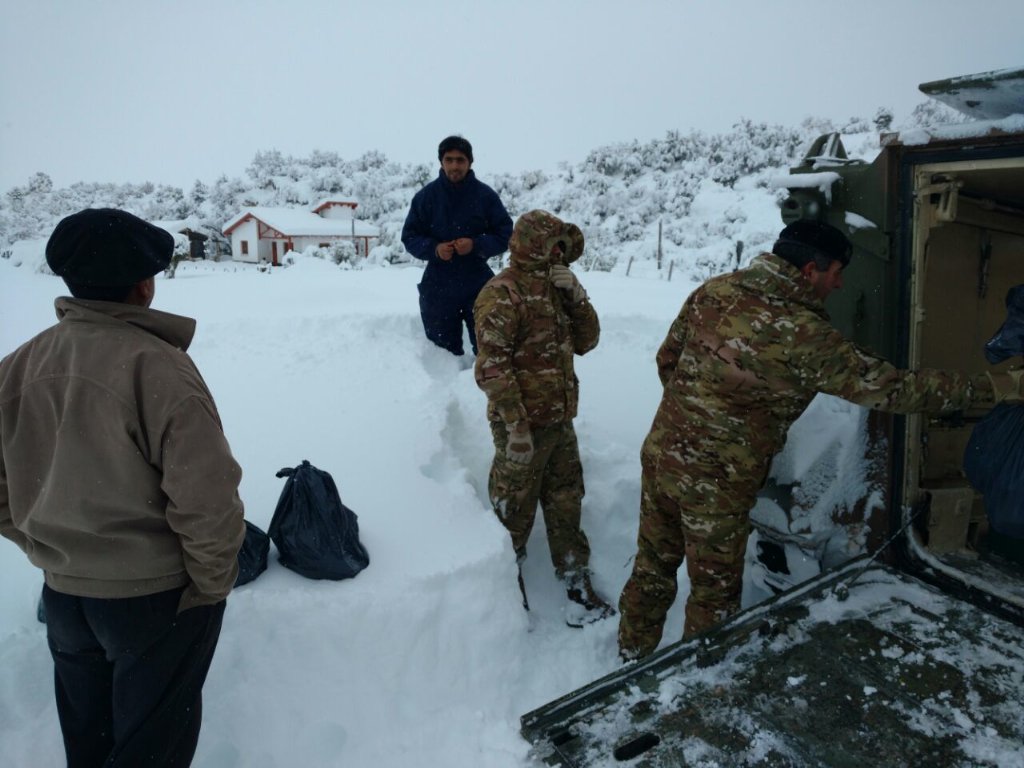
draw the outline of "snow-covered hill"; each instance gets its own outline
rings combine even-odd
[[[726,134],[668,131],[664,137],[643,144],[633,141],[596,148],[578,165],[563,164],[553,174],[529,169],[518,174],[498,173],[481,160],[473,170],[498,191],[513,217],[533,208],[544,208],[580,225],[588,238],[587,269],[642,268],[644,262],[655,263],[661,229],[662,269],[684,270],[694,280],[732,267],[740,242],[744,262],[774,239],[776,221],[765,227],[762,211],[777,205],[779,192],[768,187],[769,180],[796,163],[817,135],[840,130],[850,156],[870,158],[877,152],[879,130],[889,127],[892,115],[881,109],[873,120],[853,119],[840,123],[810,118],[794,128],[742,120]],[[0,256],[17,259],[18,242],[46,238],[61,217],[85,207],[124,208],[150,220],[170,221],[189,218],[216,232],[243,208],[261,205],[308,207],[332,195],[359,200],[358,217],[380,226],[382,234],[374,260],[401,263],[411,260],[400,243],[400,231],[413,193],[438,173],[433,162],[411,165],[392,162],[380,151],[370,151],[348,161],[336,152],[315,151],[306,157],[291,157],[274,150],[258,152],[242,178],[221,175],[212,182],[197,180],[188,192],[161,183],[115,184],[84,182],[57,189],[43,171],[0,196]],[[918,109],[905,123],[909,126],[951,121],[954,115],[933,102]]]

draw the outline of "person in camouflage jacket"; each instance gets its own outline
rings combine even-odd
[[[692,590],[686,605],[684,638],[700,633],[739,610],[749,513],[775,454],[782,448],[789,428],[819,391],[871,408],[896,413],[952,411],[1006,397],[1019,397],[1019,373],[970,375],[930,369],[904,371],[848,342],[830,323],[822,302],[842,284],[842,270],[850,260],[851,246],[841,231],[823,223],[800,221],[785,227],[771,252],[759,255],[747,268],[709,280],[689,295],[657,354],[658,372],[664,387],[663,397],[642,450],[641,506],[637,553],[632,572],[620,597],[619,649],[624,661],[652,653],[660,641],[666,615],[676,596],[676,573],[685,556]]]
[[[597,346],[600,331],[598,317],[586,293],[567,265],[579,258],[585,245],[581,230],[544,211],[533,210],[518,219],[510,239],[510,266],[485,284],[474,305],[479,352],[475,364],[475,380],[488,398],[487,413],[496,450],[489,478],[489,493],[496,515],[509,532],[520,564],[533,526],[538,500],[543,508],[553,564],[573,603],[585,609],[568,619],[573,626],[612,614],[612,608],[593,590],[589,570],[590,546],[580,524],[584,486],[576,436],[572,423],[578,405],[578,381],[574,371],[574,354],[583,355]]]

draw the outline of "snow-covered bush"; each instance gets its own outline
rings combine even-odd
[[[761,221],[774,217],[764,206],[776,206],[779,190],[768,188],[769,179],[795,165],[816,136],[836,129],[861,130],[860,143],[877,145],[877,134],[892,118],[890,111],[880,109],[872,120],[852,118],[841,124],[809,117],[794,128],[742,119],[726,133],[668,131],[663,137],[646,142],[630,141],[595,148],[579,164],[562,163],[554,174],[536,170],[480,176],[496,190],[513,218],[538,207],[579,225],[588,237],[581,269],[612,269],[621,259],[653,259],[660,225],[665,259],[701,275],[732,267],[731,244],[742,238],[753,249],[757,240],[768,240],[775,233],[754,232],[746,214],[751,205],[761,210]],[[402,164],[390,162],[382,152],[372,149],[350,161],[333,151],[315,150],[305,157],[294,157],[275,149],[257,153],[242,176],[220,175],[210,184],[197,180],[187,194],[177,187],[147,182],[140,184],[78,183],[58,189],[44,172],[0,195],[0,248],[22,240],[47,238],[59,219],[84,207],[119,207],[153,220],[178,220],[193,217],[207,230],[217,232],[244,208],[258,206],[309,207],[330,196],[357,199],[357,217],[378,226],[380,233],[371,263],[417,262],[400,244],[401,231],[413,194],[438,175],[434,163]],[[948,109],[930,101],[911,116],[916,123],[948,121]],[[355,264],[355,253],[344,250],[320,255],[342,265]]]
[[[344,268],[352,268],[356,263],[358,258],[355,245],[352,241],[347,239],[338,241],[330,245],[321,247],[309,246],[303,251],[303,255],[310,256],[330,261]]]

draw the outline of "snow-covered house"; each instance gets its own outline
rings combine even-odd
[[[379,227],[355,219],[356,202],[351,200],[336,200],[328,199],[318,203],[310,209],[271,207],[254,207],[243,210],[223,226],[223,234],[231,239],[233,260],[249,262],[265,262],[276,266],[285,253],[292,250],[301,251],[309,247],[327,247],[346,240],[353,242],[357,256],[366,256],[370,249],[370,241],[379,237]]]
[[[226,243],[222,240],[218,241],[219,233],[200,223],[196,216],[190,216],[184,219],[176,220],[155,220],[150,223],[167,231],[175,238],[175,249],[177,253],[192,259],[217,258],[222,253]]]

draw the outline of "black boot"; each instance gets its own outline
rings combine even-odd
[[[574,575],[566,580],[566,589],[568,598],[572,604],[566,611],[566,622],[569,627],[580,628],[612,616],[616,613],[613,607],[596,592],[592,585],[589,571],[584,571],[582,575]]]

